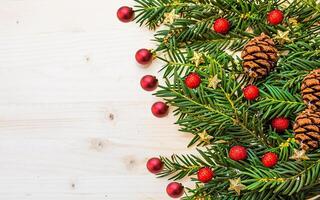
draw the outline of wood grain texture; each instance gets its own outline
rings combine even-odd
[[[148,157],[160,155],[170,155],[174,153],[183,153],[194,150],[185,148],[191,136],[177,132],[178,127],[173,124],[175,120],[173,116],[158,120],[151,115],[150,106],[157,99],[141,89],[139,85],[140,78],[146,74],[156,74],[161,65],[157,63],[146,69],[137,66],[133,58],[136,50],[142,47],[153,48],[151,41],[153,33],[134,24],[122,24],[115,17],[116,10],[123,5],[131,5],[133,1],[79,0],[0,0],[0,7],[0,199],[11,200],[74,200],[151,200],[168,199],[165,193],[166,180],[158,179],[146,172],[145,163]]]

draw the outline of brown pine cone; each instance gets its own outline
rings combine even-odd
[[[304,103],[307,104],[309,108],[314,109],[319,109],[320,107],[320,69],[316,69],[316,70],[311,71],[304,79],[301,86],[301,92]]]
[[[320,135],[320,111],[318,111],[310,109],[306,109],[301,113],[297,116],[293,129],[295,134],[295,138],[300,144],[302,149],[306,150],[311,149],[317,149],[319,145]]]
[[[267,75],[275,66],[278,59],[278,55],[277,54],[278,52],[272,39],[268,36],[263,33],[261,35],[256,37],[251,40],[245,45],[241,55],[241,57],[243,60],[243,66],[244,70],[250,77],[255,78],[261,78]]]

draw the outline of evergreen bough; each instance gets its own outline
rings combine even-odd
[[[198,145],[198,154],[184,155],[174,155],[170,158],[162,157],[165,167],[159,176],[175,180],[194,175],[201,167],[208,166],[213,168],[215,172],[215,178],[205,185],[192,178],[195,183],[195,188],[189,188],[183,199],[224,200],[262,200],[266,199],[297,200],[303,200],[320,194],[320,149],[308,152],[309,160],[299,161],[290,159],[294,151],[300,146],[295,142],[292,129],[279,134],[271,128],[270,122],[274,117],[283,116],[293,120],[306,106],[301,99],[300,90],[301,82],[306,74],[315,69],[320,68],[320,4],[315,0],[203,0],[135,0],[136,22],[153,30],[157,29],[154,39],[157,43],[157,48],[153,50],[164,63],[162,70],[166,84],[155,94],[165,99],[167,103],[175,107],[174,114],[178,116],[177,124],[181,126],[181,131],[192,134],[193,138],[187,146]],[[263,79],[254,80],[249,78],[244,74],[239,56],[239,52],[250,39],[263,33],[275,38],[279,31],[288,33],[290,40],[286,42],[276,41],[280,56],[276,69]],[[234,145],[241,145],[248,148],[248,158],[244,161],[237,162],[230,159],[228,155],[229,148]],[[220,17],[228,18],[232,25],[230,32],[225,35],[215,33],[212,29],[213,22]],[[252,83],[258,86],[260,90],[260,96],[256,101],[250,102],[244,99],[242,92],[243,87]],[[276,152],[279,156],[279,162],[274,168],[270,169],[263,166],[259,158],[268,151]],[[283,10],[285,18],[281,25],[273,26],[267,23],[266,16],[269,11],[275,9]],[[188,89],[184,83],[184,78],[190,72],[197,72],[202,78],[202,84],[196,89]],[[240,196],[233,191],[228,190],[230,179],[240,178],[246,189],[242,191]],[[221,81],[216,89],[208,87],[208,79],[216,74]],[[170,24],[164,24],[166,13],[173,12],[180,16]],[[203,54],[203,62],[197,67],[192,59],[195,53]],[[205,131],[212,137],[209,144],[201,139],[198,134]]]

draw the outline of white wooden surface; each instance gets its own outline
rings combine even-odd
[[[141,47],[151,48],[152,33],[145,29],[140,29],[135,23],[127,24],[120,23],[115,16],[116,10],[122,5],[132,5],[132,0],[121,1],[97,0],[0,0],[0,200],[7,200],[123,200],[152,200],[169,199],[165,193],[166,179],[157,179],[146,171],[145,164],[147,157],[187,152],[186,146],[190,137],[177,131],[178,127],[173,124],[175,120],[172,115],[164,119],[155,119],[150,112],[150,105],[157,99],[149,93],[142,91],[139,85],[140,78],[146,74],[155,74],[161,66],[156,64],[145,70],[134,63],[134,52]]]

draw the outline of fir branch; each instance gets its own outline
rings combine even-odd
[[[165,20],[165,14],[173,11],[180,16],[155,34],[155,39],[158,43],[157,51],[163,51],[169,58],[159,58],[165,62],[163,69],[167,85],[155,94],[164,98],[170,104],[178,108],[173,112],[179,116],[177,122],[181,127],[181,131],[195,134],[189,145],[197,143],[204,144],[208,141],[201,141],[200,132],[208,133],[213,137],[211,147],[204,150],[198,150],[198,155],[175,155],[170,158],[161,157],[165,165],[165,170],[158,175],[162,177],[167,176],[175,180],[194,175],[200,167],[207,166],[214,168],[217,177],[210,182],[202,186],[195,178],[196,188],[190,189],[188,196],[184,199],[226,199],[230,200],[275,199],[282,199],[303,200],[320,192],[317,188],[320,184],[320,155],[319,150],[308,154],[311,159],[302,162],[290,160],[293,150],[298,148],[290,129],[282,134],[275,133],[268,125],[269,119],[278,116],[286,116],[294,120],[297,113],[306,108],[300,98],[300,84],[306,74],[315,69],[320,67],[320,34],[320,5],[314,0],[294,0],[290,3],[286,0],[280,1],[256,0],[250,1],[240,0],[137,0],[136,21],[141,25],[146,24],[151,30],[157,27]],[[243,74],[240,63],[222,50],[238,51],[253,37],[263,32],[274,38],[278,31],[289,31],[290,43],[284,44],[277,43],[277,48],[282,53],[275,70],[263,80],[256,80],[255,84],[260,86],[261,97],[254,102],[249,102],[243,99],[241,88],[249,83]],[[231,160],[228,156],[229,145],[239,144],[248,147],[248,160],[238,162]],[[212,29],[213,22],[220,17],[228,18],[232,25],[231,30],[227,35],[216,34]],[[281,25],[273,26],[267,23],[266,18],[267,13],[274,8],[278,8],[284,11],[285,19]],[[279,156],[279,163],[272,169],[265,168],[260,161],[260,157],[267,151],[276,152]],[[184,76],[190,72],[197,72],[202,78],[202,84],[196,89],[188,89],[184,83]],[[240,178],[247,187],[239,197],[235,192],[228,190],[230,178]],[[216,74],[221,81],[219,88],[213,89],[208,86],[208,78]],[[203,61],[195,63],[193,59],[195,49],[203,54]],[[252,32],[248,33],[248,28],[252,28]]]
[[[163,90],[157,92],[157,96],[165,98],[169,104],[181,108],[175,112],[178,114],[184,114],[181,116],[193,119],[186,122],[181,118],[176,122],[182,126],[187,126],[190,131],[196,134],[200,132],[194,132],[206,130],[216,136],[213,131],[224,129],[229,130],[227,129],[234,130],[230,133],[233,138],[241,139],[244,142],[252,143],[253,138],[262,144],[268,146],[268,144],[262,132],[256,132],[250,129],[246,123],[235,116],[238,111],[235,114],[233,108],[228,109],[226,102],[228,102],[223,91],[217,89],[213,94],[207,94],[204,89],[200,92],[204,94],[200,96],[194,91],[190,90],[184,85],[181,79],[179,81],[175,81],[175,87],[168,82],[167,83],[167,87],[162,87]],[[223,102],[218,106],[210,98],[214,95],[217,99],[220,95]],[[244,120],[247,122],[250,120],[246,119]],[[236,97],[237,100],[240,97]],[[245,109],[243,112],[247,112]]]
[[[263,85],[265,86],[260,89],[260,99],[255,102],[251,107],[253,109],[259,111],[261,119],[266,120],[272,119],[276,117],[290,117],[294,119],[297,113],[301,112],[305,107],[305,106],[300,97],[300,95],[292,95],[289,91],[273,86],[265,84]],[[265,87],[266,91],[263,91]]]
[[[296,162],[288,161],[279,163],[273,170],[265,169],[258,167],[253,167],[246,172],[241,172],[252,179],[246,179],[244,182],[248,183],[253,182],[247,186],[247,190],[257,190],[262,191],[268,188],[273,189],[275,193],[279,193],[290,196],[303,190],[303,187],[312,184],[317,184],[319,181],[320,173],[320,167],[319,154],[315,154],[309,157],[315,156],[309,161],[301,162]]]
[[[201,3],[197,1],[190,1],[156,0],[157,1],[145,0],[137,0],[138,6],[138,11],[137,22],[141,24],[145,24],[154,30],[164,19],[164,14],[175,10],[181,17],[175,20],[173,24],[168,25],[165,29],[157,32],[155,37],[159,44],[157,51],[179,49],[188,47],[197,50],[212,52],[225,49],[237,50],[241,49],[246,42],[251,38],[264,32],[270,35],[274,34],[278,31],[266,22],[265,17],[271,8],[277,7],[282,5],[277,1],[238,1],[234,0],[222,1],[205,1]],[[317,7],[313,6],[316,4],[314,0],[302,6],[301,1],[295,0],[285,10],[285,15],[291,18],[297,19],[299,25],[293,28],[287,20],[287,27],[282,26],[278,27],[283,31],[290,30],[290,36],[294,42],[299,41],[303,41],[307,42],[318,33],[320,28],[316,25],[319,21],[320,15],[317,11]],[[217,34],[212,30],[212,25],[214,20],[222,16],[227,18],[231,21],[232,27],[229,37],[224,37],[223,35]],[[249,27],[253,29],[253,33],[246,33]],[[278,48],[285,50],[282,45]]]

